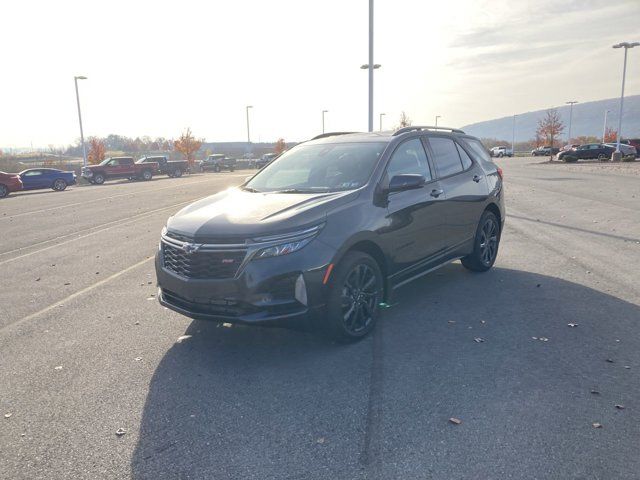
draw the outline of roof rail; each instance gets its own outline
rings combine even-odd
[[[454,133],[460,133],[464,134],[465,132],[459,129],[449,127],[433,126],[408,126],[399,129],[394,132],[392,136],[396,136],[406,132],[427,130],[434,131],[446,131]]]
[[[329,133],[325,133],[315,136],[310,140],[314,140],[333,136],[349,134],[357,133],[359,132],[327,132]]]

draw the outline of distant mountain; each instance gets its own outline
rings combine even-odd
[[[607,125],[617,131],[618,121],[619,98],[601,100],[574,104],[573,110],[571,134],[574,138],[581,135],[601,137],[604,123],[604,111],[609,110]],[[465,132],[480,138],[490,138],[511,141],[513,124],[513,117],[506,117],[472,124],[462,127]],[[640,95],[625,97],[622,133],[623,138],[635,138],[640,137]],[[546,114],[546,109],[537,111],[518,114],[516,121],[516,142],[532,139],[535,135],[538,120]],[[566,139],[568,132],[569,109],[568,105],[556,107],[564,122],[566,128],[562,136]]]

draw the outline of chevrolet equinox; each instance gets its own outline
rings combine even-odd
[[[495,262],[505,217],[502,173],[480,141],[458,129],[411,126],[392,132],[366,133],[327,133],[294,147],[238,187],[228,189],[190,204],[170,218],[162,231],[156,262],[160,304],[191,318],[224,322],[323,329],[339,341],[354,341],[370,333],[393,290],[457,258],[467,269],[477,272],[489,270]]]

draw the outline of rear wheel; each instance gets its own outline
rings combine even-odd
[[[331,289],[327,307],[329,332],[333,338],[341,342],[353,342],[363,338],[374,329],[379,315],[379,304],[382,298],[383,286],[383,280],[380,268],[375,260],[365,253],[353,251],[346,254],[331,278]]]
[[[489,270],[495,262],[497,256],[500,239],[500,225],[495,214],[489,211],[485,211],[482,216],[478,225],[474,241],[474,249],[472,253],[461,260],[463,266],[468,269],[473,271],[482,272]]]
[[[609,159],[606,154],[599,154],[598,156],[598,160],[601,161],[607,161]]]
[[[147,170],[144,170],[141,175],[143,180],[147,181],[152,179],[152,175],[151,171]]]
[[[4,197],[8,196],[9,192],[9,188],[2,184],[0,184],[0,198],[4,198]]]
[[[230,172],[234,172],[235,171],[235,167],[231,166],[230,168]]]
[[[219,165],[216,165],[214,168],[214,172],[219,173],[221,170]]]
[[[67,184],[65,180],[61,179],[56,179],[52,185],[52,189],[55,191],[63,191],[67,188]]]
[[[173,177],[177,178],[181,177],[183,173],[181,169],[179,168],[177,168],[173,173]]]
[[[96,184],[100,185],[104,183],[105,179],[105,177],[103,174],[99,173],[95,175],[93,179],[95,184]]]

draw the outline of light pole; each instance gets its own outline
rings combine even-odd
[[[602,143],[605,143],[606,130],[607,126],[607,117],[609,112],[610,114],[610,110],[605,110],[604,117],[604,122],[602,138]]]
[[[249,109],[251,109],[254,107],[250,105],[246,106],[246,114],[247,134],[247,141],[250,146],[251,141],[250,140],[250,130],[249,113]]]
[[[382,131],[382,117],[386,115],[386,113],[380,113],[379,116],[379,130]]]
[[[514,114],[513,117],[512,136],[512,154],[515,158],[515,137],[516,123],[516,119],[517,115]]]
[[[568,139],[567,144],[570,144],[571,138],[572,117],[572,112],[574,103],[575,104],[579,102],[575,101],[569,101],[564,103],[570,105],[570,115],[568,131]]]
[[[436,115],[435,118],[435,124],[436,128],[438,124],[438,119],[442,117],[440,115]]]
[[[621,136],[624,92],[626,73],[627,55],[628,49],[635,47],[640,45],[640,42],[623,42],[612,46],[615,49],[624,48],[624,56],[623,71],[622,84],[620,104],[619,117],[619,121],[617,135],[617,143],[616,150],[614,154],[612,154],[612,160],[617,160],[621,159],[620,146]]]
[[[368,96],[368,131],[372,132],[373,130],[373,70],[381,67],[381,64],[373,64],[373,42],[374,36],[373,32],[374,28],[374,0],[369,0],[369,59],[368,64],[364,64],[359,68],[368,70],[369,95]]]
[[[322,132],[324,135],[325,131],[325,113],[328,113],[328,110],[322,110]]]
[[[85,76],[74,76],[75,89],[76,93],[77,105],[79,121],[81,140],[82,149],[83,155],[83,166],[86,167],[87,165],[87,159],[86,148],[84,140],[81,112],[79,96],[78,87],[78,80],[84,80],[88,78]]]

